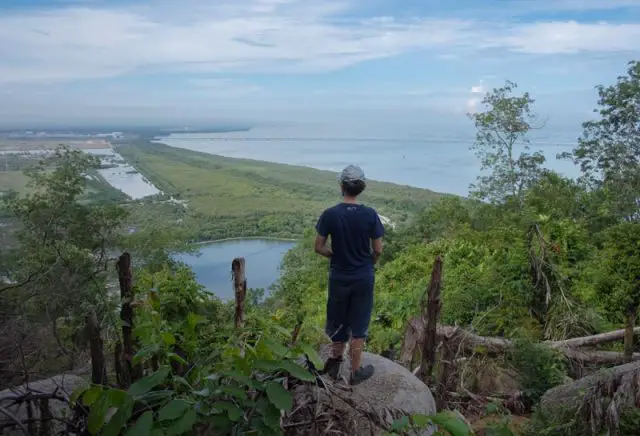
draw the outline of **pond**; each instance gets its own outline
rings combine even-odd
[[[216,295],[225,300],[235,298],[231,278],[231,261],[237,257],[244,257],[246,261],[246,267],[247,287],[252,288],[262,288],[267,290],[276,282],[280,275],[280,265],[285,253],[294,246],[295,242],[289,241],[258,239],[243,239],[239,240],[230,240],[201,245],[200,254],[192,255],[184,254],[177,256],[175,260],[180,260],[191,266],[199,282]]]

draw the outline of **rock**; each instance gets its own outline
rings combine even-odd
[[[333,382],[323,376],[326,387],[301,386],[295,391],[296,405],[304,408],[307,401],[310,412],[299,417],[291,417],[290,424],[314,420],[307,414],[319,414],[311,410],[323,410],[327,418],[334,423],[333,430],[338,429],[343,434],[356,435],[379,435],[384,434],[383,426],[390,426],[393,421],[400,416],[413,414],[432,415],[436,413],[435,401],[428,387],[406,368],[381,356],[364,352],[363,357],[363,365],[372,364],[375,369],[374,377],[352,388],[346,384],[350,370],[350,363],[347,358],[341,369],[342,380]],[[288,434],[315,434],[316,429],[305,427],[296,432],[288,432]],[[436,429],[429,428],[414,434],[431,435]],[[324,349],[320,352],[324,359],[329,353]]]
[[[70,374],[65,374],[37,381],[0,391],[0,407],[2,407],[20,420],[26,420],[28,417],[27,406],[26,402],[15,404],[13,400],[24,395],[28,392],[34,393],[51,394],[55,392],[60,396],[67,399],[76,389],[87,384],[86,380],[78,376]],[[64,423],[55,419],[64,419],[69,417],[71,412],[66,401],[51,399],[49,402],[49,408],[54,419],[51,422],[51,434],[57,434],[66,429]],[[13,421],[3,414],[0,414],[0,434],[22,434],[21,430],[14,426],[5,426]],[[37,419],[41,416],[37,403],[33,404],[33,417]]]

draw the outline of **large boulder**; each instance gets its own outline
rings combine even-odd
[[[57,434],[65,430],[64,420],[70,417],[71,412],[68,406],[68,398],[76,389],[86,385],[87,381],[83,378],[76,375],[68,374],[32,382],[12,388],[0,391],[0,406],[19,420],[24,422],[28,421],[28,409],[27,402],[19,400],[29,394],[36,396],[55,394],[56,399],[48,399],[48,406],[52,419],[47,422],[51,425],[51,434]],[[15,425],[14,421],[5,414],[0,414],[0,435],[24,434],[22,430]],[[32,418],[36,420],[38,427],[41,414],[38,400],[32,402]]]
[[[406,368],[381,356],[365,352],[363,356],[363,365],[371,364],[376,369],[373,378],[351,388],[346,382],[351,369],[347,358],[341,369],[341,379],[335,382],[323,377],[324,385],[318,386],[299,386],[294,392],[295,401],[294,410],[299,409],[288,420],[289,428],[297,430],[286,432],[290,434],[320,434],[329,428],[342,434],[356,435],[380,435],[385,433],[385,427],[389,428],[394,420],[404,415],[418,414],[431,415],[436,413],[435,401],[428,387]],[[430,435],[434,433],[435,428],[428,428],[413,434]],[[320,354],[326,359],[328,352],[324,348]],[[309,425],[300,425],[307,421]]]

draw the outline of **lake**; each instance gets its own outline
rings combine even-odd
[[[252,288],[262,288],[267,289],[276,282],[280,275],[280,264],[286,252],[294,246],[295,242],[288,241],[253,239],[231,240],[201,245],[200,255],[180,255],[175,258],[191,266],[199,283],[203,285],[213,293],[225,300],[235,298],[231,278],[231,264],[233,259],[237,257],[244,257],[246,261],[246,267],[247,287]]]

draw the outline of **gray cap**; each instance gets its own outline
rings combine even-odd
[[[365,175],[363,170],[359,167],[355,165],[349,165],[342,171],[338,178],[342,182],[366,181]]]

